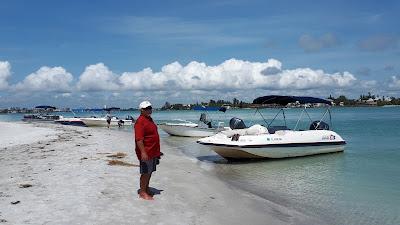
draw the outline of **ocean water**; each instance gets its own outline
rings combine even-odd
[[[390,225],[400,224],[400,107],[392,108],[332,108],[332,119],[333,129],[347,141],[344,153],[339,153],[275,160],[250,161],[229,163],[204,146],[195,143],[195,139],[165,136],[164,141],[173,146],[177,146],[179,150],[206,163],[218,177],[230,184],[287,207],[293,208],[306,214],[322,218],[329,223],[334,224]],[[243,119],[248,124],[263,122],[262,118],[256,114],[254,110],[233,110],[228,113]],[[289,109],[284,111],[287,119],[288,127],[294,127],[298,118],[301,113],[300,109]],[[320,119],[323,113],[323,109],[309,109],[309,114],[313,121]],[[265,118],[270,121],[278,110],[272,109],[261,110]],[[186,114],[182,118],[196,120],[198,113],[191,112]],[[307,117],[303,117],[301,128],[306,129],[311,122]],[[164,118],[169,117],[162,114],[153,117]],[[175,112],[168,115],[179,116]],[[222,115],[215,113],[216,118]]]
[[[376,224],[383,225],[400,224],[400,107],[386,108],[332,108],[332,128],[348,142],[343,153],[339,153],[275,160],[266,160],[235,162],[229,162],[218,156],[206,146],[198,145],[195,138],[172,137],[160,131],[161,138],[169,145],[191,157],[199,159],[202,166],[227,183],[287,207],[295,209],[303,213],[321,218],[331,224],[368,225]],[[229,110],[225,113],[219,112],[209,112],[209,117],[215,121],[224,121],[227,126],[231,117],[235,116],[243,119],[247,125],[258,123],[263,123],[263,119],[253,110]],[[200,111],[155,111],[152,116],[157,122],[167,121],[173,119],[183,119],[196,122],[200,116]],[[300,114],[300,109],[286,109],[285,113],[288,127],[294,127]],[[309,115],[312,120],[319,120],[323,113],[323,109],[308,109]],[[16,114],[10,115],[0,115],[0,121],[16,121],[21,119],[22,115]],[[264,117],[269,122],[279,110],[273,109],[262,109]],[[306,129],[312,122],[304,115],[299,128]],[[116,116],[123,117],[129,114],[137,117],[139,112],[118,112]],[[282,125],[281,114],[274,125]],[[128,133],[133,128],[125,128]],[[328,117],[323,121],[329,121]]]

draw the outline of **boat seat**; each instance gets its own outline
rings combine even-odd
[[[274,134],[276,131],[281,130],[291,130],[286,126],[270,126],[269,128],[268,126],[268,131],[270,134]]]
[[[329,130],[329,125],[323,121],[313,121],[310,126],[309,130]]]
[[[232,137],[235,135],[243,136],[246,135],[255,135],[268,134],[268,129],[265,127],[257,124],[247,128],[243,129],[225,130],[220,132],[228,137]]]

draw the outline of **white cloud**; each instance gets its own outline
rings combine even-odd
[[[11,75],[11,66],[9,62],[7,61],[0,61],[0,90],[5,90],[9,87],[8,80],[8,79]]]
[[[33,91],[48,92],[66,92],[72,90],[70,85],[73,80],[73,76],[69,73],[62,67],[54,67],[52,68],[45,66],[35,72],[28,75],[23,81],[16,84],[15,89],[19,91],[29,92]]]
[[[101,91],[105,90],[110,91],[119,89],[118,80],[118,76],[111,71],[102,63],[98,63],[98,64],[87,66],[84,71],[81,75],[77,84],[78,90],[89,91]]]
[[[217,66],[208,66],[204,63],[194,61],[184,66],[176,62],[163,66],[160,72],[153,72],[149,67],[139,72],[127,72],[122,74],[119,79],[123,89],[136,91],[159,90],[227,90],[266,89],[274,90],[281,89],[296,89],[298,90],[310,88],[342,88],[349,87],[356,79],[350,72],[328,74],[321,70],[313,70],[309,68],[300,68],[292,70],[282,70],[282,63],[274,59],[270,59],[266,62],[252,62],[234,59],[230,59]]]

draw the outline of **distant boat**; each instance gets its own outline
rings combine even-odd
[[[107,118],[108,119],[110,119],[110,126],[131,126],[134,122],[135,121],[133,117],[129,115],[124,119],[121,119],[117,117],[113,116],[111,116],[111,111],[115,110],[119,110],[121,108],[116,107],[112,107],[106,108],[106,107],[101,110],[103,111],[107,111],[108,115],[103,117],[99,117],[91,116],[93,117],[80,118],[81,121],[87,126],[108,126]]]
[[[63,117],[59,115],[43,114],[26,114],[25,116],[24,114],[22,121],[29,122],[54,122],[56,120],[62,119]]]
[[[107,117],[99,117],[101,118],[93,117],[88,117],[79,119],[87,126],[108,126],[107,119]],[[113,116],[112,118],[111,116],[110,126],[130,126],[134,123],[134,119],[131,117],[132,118],[120,119],[118,118]]]
[[[37,109],[43,110],[42,112],[34,114],[25,114],[23,117],[22,121],[29,122],[52,122],[59,119],[62,119],[63,117],[59,115],[55,115],[46,113],[49,109],[53,110],[57,108],[53,106],[42,105],[34,107]]]

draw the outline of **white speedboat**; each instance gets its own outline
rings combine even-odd
[[[198,123],[194,123],[190,121],[175,119],[174,122],[169,122],[158,124],[158,125],[162,130],[170,135],[174,136],[189,137],[207,137],[213,135],[222,130],[230,129],[223,126],[224,122],[220,122],[215,126],[212,125],[212,121],[208,119],[206,113],[201,113]],[[218,110],[224,112],[227,110],[225,108],[222,110]],[[203,109],[202,107],[198,108]]]
[[[162,130],[170,135],[174,136],[191,137],[205,137],[210,136],[215,134],[219,131],[224,130],[224,128],[223,127],[219,128],[211,128],[204,126],[188,121],[181,121],[181,123],[163,123],[158,125]]]
[[[108,126],[107,119],[106,117],[99,117],[101,118],[93,117],[89,117],[85,118],[80,118],[81,121],[87,126]],[[135,120],[131,119],[120,119],[116,117],[112,117],[111,119],[110,126],[130,126],[134,123],[133,121]]]
[[[200,139],[199,138],[198,143],[209,146],[218,154],[227,159],[266,158],[279,158],[303,156],[317,154],[339,152],[344,151],[345,140],[334,131],[329,130],[329,125],[321,120],[331,111],[329,107],[320,121],[313,121],[308,130],[297,130],[297,125],[306,109],[305,107],[295,127],[292,131],[285,126],[271,126],[272,120],[268,126],[255,125],[249,128],[245,127],[244,122],[236,118],[231,119],[230,125],[233,130],[219,132],[218,134]],[[309,97],[281,96],[264,96],[254,100],[253,104],[279,104],[284,106],[289,103],[293,103],[297,102],[301,104],[312,103],[320,103],[331,104],[331,102],[321,99]]]

